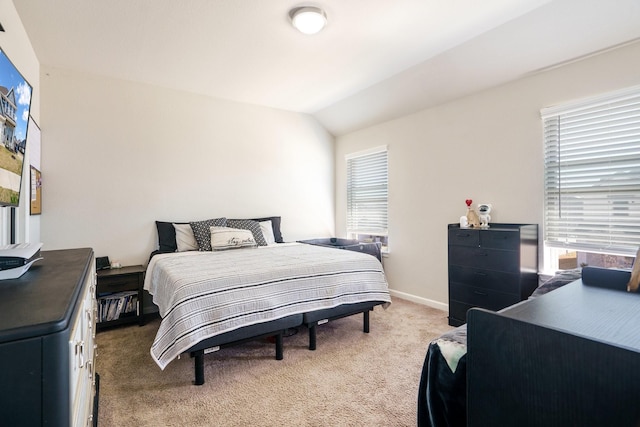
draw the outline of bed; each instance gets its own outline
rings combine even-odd
[[[429,344],[422,369],[418,394],[418,427],[458,427],[467,425],[467,325],[464,324],[440,336]],[[535,290],[529,299],[536,298],[568,284],[581,278],[580,269],[559,272]],[[525,304],[526,300],[517,304]]]
[[[362,313],[365,333],[369,331],[369,312],[377,305],[387,306],[391,301],[381,262],[367,254],[301,243],[270,243],[241,249],[168,251],[161,246],[150,259],[144,285],[158,307],[162,320],[150,352],[155,361],[162,370],[173,360],[185,352],[194,357],[195,384],[204,384],[204,354],[244,341],[270,336],[275,336],[276,359],[283,359],[283,337],[287,329],[305,325],[309,326],[309,348],[314,349],[316,345],[315,331],[318,325],[332,319]],[[212,229],[211,243],[215,240]]]

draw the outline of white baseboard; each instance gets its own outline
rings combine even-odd
[[[438,301],[433,300],[398,291],[390,289],[389,291],[391,295],[420,304],[424,305],[444,311],[448,312],[449,309],[448,304],[442,303]]]

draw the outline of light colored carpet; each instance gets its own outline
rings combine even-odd
[[[155,320],[142,327],[133,325],[97,333],[97,371],[100,377],[99,426],[411,426],[416,426],[418,385],[421,370],[429,341],[452,328],[447,325],[447,313],[394,297],[388,310],[377,307],[371,314],[371,333],[362,333],[362,314],[337,320],[318,327],[316,351],[308,351],[308,330],[303,327],[298,328],[298,333],[284,339],[284,361],[275,361],[275,346],[265,341],[257,341],[225,349],[205,356],[205,384],[201,386],[192,385],[194,378],[193,360],[187,355],[170,363],[162,372],[149,355],[149,349],[159,325],[159,320]]]

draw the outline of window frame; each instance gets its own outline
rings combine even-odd
[[[389,168],[388,147],[383,145],[345,155],[346,183],[346,230],[348,238],[357,238],[362,235],[371,236],[372,240],[377,240],[383,242],[382,253],[389,253],[388,217],[389,205]],[[375,172],[378,167],[375,163],[384,162],[382,175],[368,180],[364,184],[370,187],[383,187],[368,192],[375,198],[383,197],[384,208],[379,212],[373,214],[378,215],[375,219],[353,218],[353,208],[356,203],[359,195],[355,195],[356,201],[353,200],[353,169],[355,161],[367,163],[367,168]],[[362,187],[360,195],[360,203],[370,204],[379,203],[381,201],[367,203],[362,201]],[[370,211],[372,207],[365,208]]]
[[[619,255],[634,255],[640,245],[640,85],[598,96],[541,110],[544,150],[544,226],[545,264],[550,268],[554,267],[553,255],[565,249]]]

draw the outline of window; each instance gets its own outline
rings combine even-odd
[[[388,251],[388,171],[387,148],[385,146],[346,156],[347,168],[347,232],[350,238],[354,238],[363,241],[381,242],[383,251]]]
[[[547,257],[561,254],[565,257],[573,251],[603,254],[634,255],[640,245],[640,87],[635,87],[577,103],[542,110],[545,153],[544,237]]]

